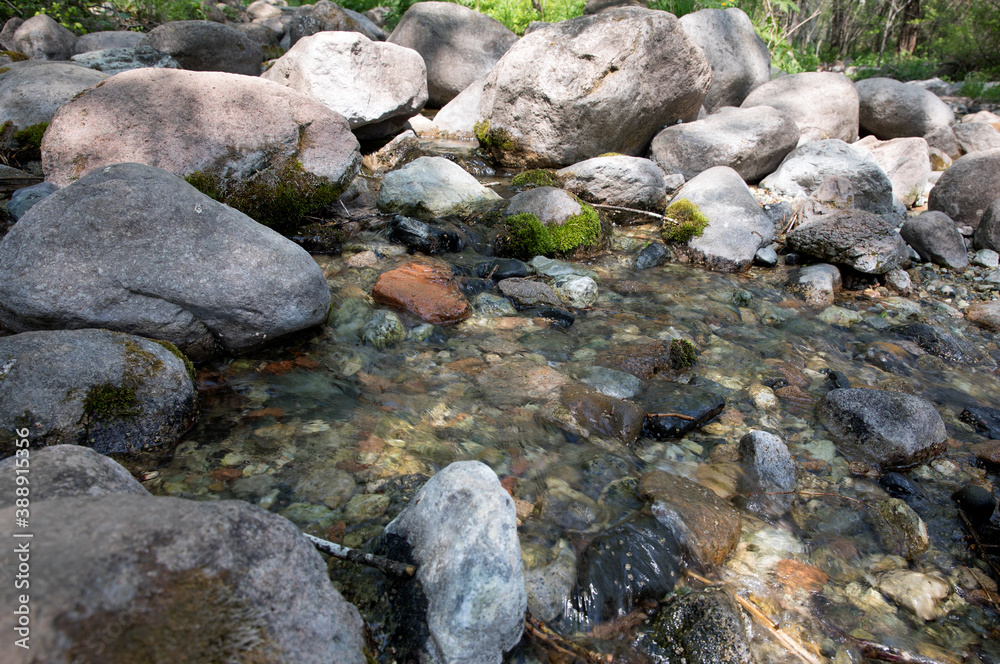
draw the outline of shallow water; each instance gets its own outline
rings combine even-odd
[[[754,268],[742,275],[716,274],[676,262],[639,272],[632,267],[636,249],[656,236],[653,227],[619,228],[614,250],[585,266],[599,275],[600,300],[565,330],[531,318],[473,318],[455,326],[431,330],[404,316],[412,337],[382,351],[364,345],[356,335],[376,276],[409,258],[377,236],[362,233],[342,256],[319,257],[340,309],[356,313],[248,358],[213,363],[198,372],[202,413],[169,462],[147,472],[145,484],[153,493],[205,500],[240,498],[286,516],[307,532],[358,547],[377,535],[419,484],[411,475],[431,475],[453,461],[479,459],[493,468],[525,509],[520,530],[526,568],[550,565],[638,507],[631,481],[656,468],[698,480],[741,505],[754,502],[737,493],[731,447],[751,428],[776,432],[787,444],[799,467],[799,489],[782,518],[766,517],[742,508],[742,540],[725,565],[712,573],[749,598],[823,660],[845,663],[861,659],[843,633],[909,650],[943,662],[966,661],[980,644],[984,663],[999,659],[997,608],[969,591],[970,579],[991,571],[970,549],[950,493],[971,481],[998,481],[963,447],[985,440],[957,417],[968,404],[999,407],[1000,381],[995,369],[1000,350],[995,339],[952,314],[956,303],[945,283],[972,299],[980,272],[951,276],[921,265],[922,291],[904,301],[883,290],[842,292],[836,305],[858,312],[863,320],[848,327],[828,324],[783,288],[789,268]],[[690,339],[699,359],[681,381],[697,376],[726,397],[726,411],[712,423],[672,442],[641,439],[630,448],[612,439],[582,436],[547,417],[539,382],[494,381],[496,367],[543,368],[575,381],[591,367],[598,351],[639,341]],[[864,506],[888,496],[873,479],[853,473],[813,414],[814,402],[833,386],[827,371],[842,371],[854,386],[899,387],[934,402],[949,428],[950,445],[944,456],[906,472],[923,494],[909,502],[927,524],[932,548],[909,564],[884,547]],[[950,582],[945,617],[925,622],[876,590],[878,574],[903,567],[931,573]],[[886,330],[889,326],[918,321],[939,324],[975,343],[990,358],[982,365],[959,365],[927,354]],[[759,662],[798,661],[757,625],[751,637]],[[638,661],[628,636],[603,641],[583,640],[591,649],[616,653],[616,661]],[[379,258],[375,268],[353,269],[346,264],[353,250],[374,249]],[[799,387],[765,408],[750,395],[783,385]],[[526,640],[508,661],[547,661]],[[595,626],[568,618],[552,624],[567,635]],[[816,570],[827,578],[814,586],[805,577]],[[625,281],[639,282],[641,292],[626,295]],[[350,600],[350,582],[338,577]],[[443,255],[450,263],[470,257]]]

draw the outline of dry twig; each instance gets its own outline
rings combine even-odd
[[[380,556],[363,552],[325,540],[307,533],[303,533],[314,545],[318,550],[336,558],[370,566],[392,575],[403,577],[412,577],[417,569],[415,565],[409,565]]]

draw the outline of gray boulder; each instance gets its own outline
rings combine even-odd
[[[49,182],[41,182],[41,183],[16,190],[11,196],[5,207],[8,214],[13,219],[17,221],[35,204],[59,188]]]
[[[491,468],[479,462],[467,461],[451,464],[428,481],[398,517],[389,523],[375,548],[398,558],[413,560],[418,566],[416,578],[423,592],[427,637],[421,648],[420,661],[448,664],[461,662],[500,663],[503,653],[518,643],[523,630],[526,596],[514,503]]]
[[[944,212],[959,226],[970,226],[974,228],[978,226],[988,206],[1000,196],[1000,148],[964,156],[956,160],[950,168],[943,173],[931,191],[928,200],[928,209]]]
[[[289,42],[287,48],[291,48],[299,39],[326,31],[334,31],[357,32],[374,41],[384,41],[386,37],[385,32],[366,17],[327,0],[319,0],[319,2],[300,6],[286,25],[286,36]]]
[[[1000,133],[990,124],[983,122],[970,122],[955,124],[952,128],[963,154],[968,154],[1000,148]]]
[[[122,73],[60,108],[48,128],[42,150],[45,178],[62,186],[95,168],[115,163],[138,162],[161,168],[186,178],[204,191],[266,224],[291,224],[304,214],[336,200],[360,169],[359,145],[344,118],[306,95],[261,78],[214,72],[194,72],[166,69],[140,69]]]
[[[936,130],[952,125],[955,121],[954,111],[931,91],[888,78],[870,78],[856,82],[855,87],[859,96],[859,116],[861,128],[884,140],[903,137],[924,136]]]
[[[88,33],[80,37],[75,41],[72,51],[73,55],[109,49],[117,49],[134,48],[143,38],[143,33],[126,30],[100,31]]]
[[[711,66],[713,73],[713,79],[703,104],[709,113],[724,106],[739,106],[753,89],[770,80],[770,55],[764,41],[758,36],[750,19],[741,9],[734,7],[727,9],[703,9],[680,17],[681,27],[703,51]]]
[[[650,159],[621,155],[592,158],[561,169],[555,173],[563,188],[587,202],[662,213],[666,201],[667,189],[663,171]],[[620,210],[604,210],[610,220],[617,224],[648,223],[655,218],[649,216]]]
[[[509,216],[524,213],[532,214],[545,225],[564,224],[569,217],[580,215],[583,210],[580,204],[575,197],[562,189],[548,186],[533,188],[518,194],[510,199],[504,212],[504,216]]]
[[[798,147],[787,156],[776,171],[762,180],[761,186],[782,195],[793,197],[807,197],[814,193],[826,179],[832,176],[842,176],[851,183],[854,193],[854,205],[859,209],[878,214],[886,214],[894,211],[892,183],[870,153],[862,149],[855,148],[840,140],[830,139],[813,141]]]
[[[363,625],[357,610],[345,601],[330,583],[325,563],[305,537],[287,520],[241,501],[196,502],[173,498],[117,494],[67,498],[32,504],[31,528],[44,536],[31,541],[31,657],[37,661],[156,661],[165,652],[175,662],[246,661],[294,662],[304,664],[365,664]],[[11,542],[15,507],[1,511],[0,536]],[[15,608],[18,591],[10,582],[0,592],[0,602]],[[0,616],[0,629],[14,635],[17,617],[12,609]],[[0,555],[3,568],[15,569],[18,561],[12,545]]]
[[[54,445],[40,449],[32,449],[30,457],[31,500],[39,503],[60,498],[79,496],[98,496],[110,494],[123,494],[149,496],[148,491],[121,465],[90,448],[77,445]],[[0,509],[14,506],[16,499],[16,473],[18,458],[12,456],[0,462]]]
[[[929,155],[929,148],[925,139],[918,137],[898,138],[885,141],[880,141],[872,135],[851,144],[857,148],[862,148],[869,152],[892,183],[893,195],[909,208],[923,199],[928,188],[931,175],[931,165]]]
[[[788,246],[795,250],[817,257],[826,262],[846,265],[864,273],[873,274],[883,274],[906,263],[909,253],[903,240],[893,226],[881,216],[860,210],[845,210],[824,215],[789,232],[786,238]]]
[[[388,39],[391,42],[417,51],[427,65],[427,82],[430,106],[442,107],[477,80],[486,76],[514,43],[518,41],[517,35],[493,18],[462,5],[446,2],[419,2],[409,7]]]
[[[833,265],[821,263],[807,266],[793,272],[790,276],[788,282],[789,289],[798,294],[809,304],[813,306],[829,306],[835,302],[836,293],[842,287],[842,276],[839,269]]]
[[[239,212],[214,201],[168,172],[141,164],[119,164],[95,170],[36,204],[0,242],[0,322],[12,332],[39,329],[101,327],[170,341],[197,361],[218,351],[244,353],[278,337],[321,323],[329,312],[330,292],[319,267],[302,248]]]
[[[681,173],[688,179],[713,166],[727,166],[734,169],[746,182],[756,182],[776,169],[784,157],[796,147],[800,136],[799,128],[790,116],[771,107],[762,106],[744,109],[727,107],[698,121],[668,126],[655,136],[650,147],[650,156],[666,173]]]
[[[745,108],[757,106],[771,106],[790,115],[795,121],[801,132],[799,145],[812,141],[827,139],[837,139],[850,143],[858,138],[858,94],[853,83],[842,74],[829,72],[806,72],[777,78],[755,88],[740,105]]]
[[[38,14],[24,21],[15,31],[13,37],[13,50],[23,53],[36,60],[46,60],[63,61],[68,60],[73,51],[74,44],[78,36],[45,14]]]
[[[486,82],[486,76],[474,81],[466,88],[444,105],[434,117],[433,122],[434,126],[438,132],[444,135],[462,138],[474,138],[475,124],[477,119],[478,109]]]
[[[678,120],[695,120],[711,80],[711,68],[700,50],[685,33],[671,13],[637,8],[618,8],[561,22],[521,38],[490,72],[480,105],[477,138],[505,167],[565,166],[609,152],[636,155],[644,154],[657,130]]]
[[[0,73],[0,123],[9,121],[21,129],[37,124],[50,121],[57,110],[80,93],[106,79],[108,75],[74,64],[58,62],[26,61],[6,65],[8,71]]]
[[[382,137],[395,132],[381,131],[418,113],[427,101],[426,71],[423,60],[417,52],[391,43],[373,41],[356,32],[326,31],[301,39],[263,74],[263,78],[291,88],[310,96],[347,119],[352,131],[364,126],[367,130],[366,138]]]
[[[973,245],[975,249],[980,250],[985,249],[1000,252],[1000,196],[990,203],[983,215],[979,224],[974,231],[973,240]]]
[[[905,220],[900,230],[901,237],[919,254],[922,261],[931,262],[953,269],[963,269],[968,266],[969,260],[964,238],[954,223],[946,214],[936,211],[928,211]]]
[[[750,266],[758,249],[769,244],[773,238],[774,226],[738,173],[723,165],[706,170],[682,186],[674,195],[672,201],[685,199],[696,205],[710,222],[701,235],[690,240],[679,249],[692,261],[703,264],[709,269],[728,272],[742,271]]]
[[[916,396],[874,389],[848,388],[833,390],[827,393],[817,406],[817,413],[821,422],[833,435],[839,451],[850,460],[861,461],[877,466],[894,467],[922,461],[939,449],[948,436],[943,420],[932,403]]]
[[[250,76],[260,76],[262,69],[263,56],[260,43],[238,30],[212,21],[190,20],[165,23],[155,28],[145,35],[138,45],[147,46],[172,56],[184,69],[198,71],[225,72]]]
[[[102,454],[132,452],[148,447],[174,443],[189,426],[194,416],[195,390],[183,357],[175,354],[177,348],[144,338],[106,330],[86,329],[26,332],[0,339],[0,455],[14,455],[13,433],[17,427],[29,427],[32,445],[75,444],[91,447]]]
[[[24,22],[23,18],[17,16],[13,16],[6,21],[0,31],[0,46],[4,50],[15,50],[15,46],[13,38],[16,31]]]
[[[173,57],[147,46],[137,46],[137,47],[115,48],[88,51],[71,57],[71,61],[76,64],[103,72],[110,76],[129,70],[147,67],[181,69],[180,65]]]
[[[934,130],[924,136],[930,148],[937,149],[952,160],[957,160],[962,154],[957,138],[951,126],[945,126]]]
[[[378,208],[384,212],[393,212],[428,220],[453,214],[460,215],[500,200],[500,196],[482,185],[459,165],[442,157],[420,157],[401,168],[386,175],[384,179],[376,201]]]

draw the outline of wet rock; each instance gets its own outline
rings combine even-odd
[[[975,526],[990,521],[997,507],[997,500],[990,491],[980,486],[971,484],[965,486],[953,493],[951,497]]]
[[[755,254],[753,264],[762,267],[775,267],[778,263],[778,256],[776,250],[771,246],[759,248]]]
[[[926,525],[916,512],[903,501],[896,498],[889,498],[878,502],[869,509],[871,524],[878,535],[883,547],[892,553],[913,560],[929,548],[929,539]]]
[[[433,124],[434,129],[443,135],[459,138],[474,138],[474,129],[479,107],[486,80],[484,76],[475,80],[444,105],[434,117]]]
[[[494,18],[464,6],[442,2],[421,2],[408,8],[388,39],[390,42],[415,50],[427,64],[427,80],[430,104],[435,107],[441,107],[452,100],[476,80],[486,76],[519,37]]]
[[[24,21],[15,31],[12,38],[14,51],[23,53],[36,60],[64,61],[70,58],[77,35],[61,25],[54,19],[44,14],[37,14]]]
[[[643,435],[651,438],[662,439],[678,438],[690,431],[705,425],[721,413],[725,406],[725,398],[699,387],[675,383],[653,383],[642,396],[641,402],[647,411]],[[675,413],[686,417],[664,416],[669,413]]]
[[[854,84],[859,96],[859,118],[861,127],[883,140],[903,137],[924,136],[937,129],[948,127],[955,122],[955,116],[951,108],[934,94],[924,89],[888,78],[875,77],[859,81]]]
[[[791,116],[799,127],[801,134],[799,146],[812,141],[836,139],[850,143],[857,139],[859,98],[854,84],[843,74],[828,72],[806,72],[780,77],[764,83],[753,90],[741,104],[743,108],[758,106],[770,106]]]
[[[640,646],[655,664],[754,664],[756,660],[750,648],[749,639],[740,609],[728,590],[721,588],[705,588],[671,598],[659,611],[649,631],[640,640]]]
[[[1000,148],[961,157],[942,175],[929,194],[928,209],[944,212],[960,226],[977,227],[991,203],[996,200],[1000,191]]]
[[[684,350],[679,344],[668,344],[662,341],[639,343],[615,347],[600,352],[594,361],[596,365],[623,371],[639,378],[647,380],[658,374],[669,375],[681,370],[689,364],[682,355]]]
[[[973,123],[958,123],[952,127],[963,154],[968,154],[1000,148],[1000,132],[990,125],[985,123]]]
[[[454,230],[449,230],[401,215],[395,215],[389,222],[389,239],[404,245],[409,249],[429,255],[461,251],[464,245],[459,235]]]
[[[0,319],[9,331],[22,331],[44,327],[80,326],[101,327],[167,340],[198,361],[221,351],[236,354],[247,352],[286,334],[319,324],[327,315],[331,294],[319,267],[302,248],[236,210],[212,200],[169,172],[139,164],[120,164],[98,169],[45,198],[31,209],[0,242]]]
[[[818,405],[818,419],[834,436],[839,451],[849,459],[890,467],[902,466],[921,461],[941,451],[947,433],[941,417],[930,402],[912,395],[873,389],[852,388],[832,390],[825,395]]]
[[[0,76],[0,117],[4,122],[9,121],[19,129],[50,121],[57,110],[80,93],[109,77],[105,74],[70,63],[37,61],[30,60],[4,66],[9,69]]]
[[[645,418],[645,410],[637,404],[608,396],[597,391],[581,385],[567,385],[562,388],[561,397],[562,403],[584,427],[601,435],[616,439],[629,446],[636,441],[642,431]]]
[[[261,75],[263,58],[260,43],[236,29],[213,21],[196,20],[167,22],[153,29],[143,37],[137,46],[147,46],[170,55],[186,70],[220,72],[256,76]]]
[[[5,207],[8,214],[15,222],[25,215],[28,210],[45,197],[58,190],[58,187],[48,182],[41,182],[41,183],[19,189],[13,193]]]
[[[576,580],[577,560],[571,548],[564,544],[558,548],[554,559],[543,565],[532,567],[525,565],[524,574],[528,610],[542,621],[550,622],[558,618],[564,611],[566,599],[570,596]]]
[[[356,32],[326,31],[301,39],[265,72],[262,77],[306,94],[344,117],[353,132],[362,129],[364,139],[373,139],[391,135],[399,124],[419,112],[427,100],[426,67],[416,51],[390,43],[373,41]]]
[[[410,313],[429,323],[440,325],[455,323],[471,316],[471,306],[462,294],[448,266],[435,260],[420,260],[410,262],[380,275],[372,291],[372,295],[375,301]]]
[[[878,580],[878,589],[897,604],[909,610],[922,620],[927,621],[934,620],[944,615],[945,611],[940,602],[950,595],[950,585],[939,577],[908,570],[897,570],[881,575]]]
[[[881,142],[870,135],[852,145],[869,151],[891,182],[894,196],[907,206],[912,207],[923,198],[928,189],[931,175],[931,165],[926,140],[922,138],[899,138]]]
[[[881,216],[860,210],[848,210],[824,215],[788,233],[787,242],[789,247],[816,257],[826,262],[846,265],[860,272],[868,274],[881,274],[905,264],[909,255],[903,240],[893,226]]]
[[[1000,409],[978,406],[971,406],[964,409],[959,416],[961,420],[974,425],[979,432],[994,440],[1000,440]]]
[[[177,69],[181,68],[178,62],[169,55],[146,46],[97,50],[72,56],[71,60],[76,64],[103,72],[110,76],[129,70],[147,67],[156,68],[168,68]]]
[[[494,258],[488,260],[476,263],[471,269],[472,273],[476,276],[481,278],[488,279],[498,282],[508,278],[523,278],[528,276],[529,272],[527,264],[520,260],[507,258]]]
[[[489,387],[488,401],[496,406],[519,405],[548,401],[557,399],[561,388],[570,382],[567,377],[547,365],[525,360],[514,360],[491,366],[475,377],[476,385]]]
[[[650,157],[667,173],[682,173],[687,180],[715,166],[726,166],[732,168],[747,182],[756,182],[776,169],[784,157],[796,147],[799,139],[798,127],[789,115],[768,106],[756,106],[749,108],[724,108],[715,113],[697,121],[668,126],[654,137],[650,147]]]
[[[194,385],[183,360],[165,346],[148,339],[106,330],[33,331],[0,338],[0,452],[5,457],[14,454],[13,436],[16,429],[27,428],[33,445],[72,444],[86,445],[103,454],[136,451],[145,447],[175,443],[193,420],[195,401]]]
[[[942,212],[928,211],[906,220],[900,230],[901,237],[919,254],[922,261],[933,263],[954,269],[963,269],[968,266],[969,261],[964,238],[950,218]]]
[[[672,15],[638,8],[615,8],[599,14],[563,21],[528,35],[516,42],[489,75],[478,112],[483,123],[480,140],[505,167],[549,167],[573,164],[611,151],[638,156],[658,130],[681,119],[694,120],[711,80],[711,67]]]
[[[510,199],[504,213],[505,217],[525,213],[532,214],[545,225],[555,225],[564,224],[570,217],[579,215],[584,211],[574,196],[559,188],[548,186],[543,186],[530,189],[517,194]]]
[[[640,379],[629,373],[599,366],[593,366],[586,369],[580,376],[581,382],[610,397],[618,399],[629,399],[639,394],[642,390],[643,383]]]
[[[519,307],[532,307],[543,305],[559,307],[562,303],[554,290],[544,282],[523,278],[509,278],[501,280],[498,284],[499,289]]]
[[[826,178],[837,175],[846,178],[852,185],[855,197],[854,204],[856,208],[876,214],[886,214],[893,211],[893,194],[892,183],[870,153],[839,140],[830,139],[813,141],[802,145],[788,155],[776,171],[761,181],[761,186],[782,195],[793,197],[807,197],[814,193]]]
[[[178,660],[210,661],[225,653],[237,653],[242,657],[271,659],[277,651],[290,661],[313,663],[363,664],[363,625],[358,612],[332,587],[322,558],[291,522],[240,501],[203,502],[116,494],[54,500],[32,513],[32,526],[49,535],[32,543],[32,600],[52,609],[32,615],[32,656],[51,662],[83,657],[90,660],[153,660],[165,651]],[[13,632],[15,616],[12,611],[0,618],[2,629]],[[2,535],[10,539],[14,513],[9,507]],[[0,600],[14,605],[13,585],[0,592]],[[4,566],[17,565],[12,548],[0,557]]]
[[[599,622],[626,615],[643,600],[661,598],[672,590],[679,577],[680,548],[670,529],[651,516],[637,515],[624,521],[596,537],[581,555],[576,589],[573,598],[574,607],[592,622]]]
[[[460,215],[500,200],[500,196],[482,185],[470,174],[457,164],[442,157],[420,157],[401,168],[388,174],[383,180],[377,200],[378,208],[384,212],[395,212],[427,220],[450,215]]]
[[[739,451],[747,471],[745,478],[747,488],[751,495],[747,503],[752,510],[755,506],[781,514],[791,501],[791,496],[785,495],[768,496],[763,494],[794,491],[797,485],[795,462],[783,440],[778,436],[768,432],[755,430],[743,436],[739,443]]]
[[[598,290],[596,282],[591,277],[568,275],[554,280],[552,286],[559,298],[571,307],[585,309],[594,305],[598,298]]]
[[[731,168],[719,166],[706,170],[682,186],[675,194],[672,201],[687,200],[696,205],[709,221],[700,236],[694,237],[678,249],[695,262],[701,263],[710,269],[728,272],[736,272],[748,269],[758,249],[769,244],[773,238],[774,227],[739,174]]]
[[[452,463],[428,481],[398,517],[388,524],[375,547],[375,551],[400,560],[410,560],[419,566],[414,583],[419,584],[423,600],[419,606],[410,607],[406,614],[409,621],[420,620],[426,624],[426,640],[418,645],[422,660],[445,663],[473,661],[499,663],[503,652],[513,647],[521,639],[526,599],[514,503],[490,468],[478,461]]]
[[[594,500],[582,493],[571,488],[565,481],[550,477],[546,482],[546,491],[541,508],[540,518],[547,522],[555,524],[559,528],[564,530],[585,531],[597,521],[597,506]]]
[[[662,170],[652,160],[622,155],[612,155],[592,158],[561,169],[556,174],[563,188],[588,202],[662,213],[667,194],[666,184]],[[604,210],[611,221],[618,224],[649,223],[653,218],[649,216],[625,211]]]
[[[134,49],[143,37],[143,33],[126,30],[117,30],[115,31],[100,31],[88,33],[77,38],[72,49],[73,55],[109,49]]]
[[[835,306],[828,306],[818,314],[817,319],[830,325],[843,327],[847,328],[863,320],[863,316],[856,311]]]
[[[652,242],[642,249],[636,257],[635,262],[636,269],[643,270],[659,266],[669,261],[673,255],[670,250],[665,244],[658,242]]]
[[[979,350],[971,342],[961,339],[950,334],[939,326],[917,323],[894,328],[894,332],[902,338],[916,342],[924,351],[952,362],[963,364],[978,364],[983,362],[985,358]]]
[[[32,449],[30,458],[31,500],[39,503],[60,498],[79,496],[99,496],[109,494],[125,494],[148,496],[147,490],[121,465],[89,448],[76,445],[54,445],[40,449]],[[13,507],[17,498],[16,469],[18,458],[10,457],[0,462],[0,508]]]
[[[546,319],[552,324],[564,328],[568,328],[572,326],[575,321],[575,316],[570,312],[565,309],[558,307],[548,307],[542,306],[528,308],[521,311],[521,315],[539,318]]]
[[[903,474],[896,472],[883,473],[879,478],[879,484],[889,493],[891,497],[904,499],[922,495],[922,493],[913,481]]]
[[[399,342],[406,338],[406,329],[399,317],[395,313],[382,310],[373,311],[366,320],[361,330],[361,340],[377,349],[382,350]]]
[[[979,250],[986,249],[996,252],[1000,252],[1000,196],[989,204],[982,216],[979,224],[976,228],[973,237],[973,247]]]
[[[571,275],[590,277],[596,281],[599,279],[597,272],[580,263],[548,258],[543,256],[535,256],[529,263],[532,268],[539,274],[547,277],[554,278]]]
[[[658,470],[647,473],[641,480],[639,494],[652,503],[652,510],[658,521],[669,529],[675,538],[689,554],[696,564],[710,566],[721,564],[733,550],[738,542],[741,528],[740,516],[735,508],[708,489],[689,480]]]

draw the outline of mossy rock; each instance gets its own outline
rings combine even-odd
[[[29,60],[30,58],[28,55],[18,51],[4,50],[0,52],[0,56],[5,56],[11,60],[11,62],[20,62]]]
[[[515,175],[512,180],[512,185],[516,187],[522,187],[529,188],[547,186],[561,186],[555,171],[548,169],[531,169]]]
[[[562,224],[545,225],[533,214],[525,212],[509,216],[504,219],[504,229],[497,237],[497,253],[504,256],[526,260],[539,256],[566,258],[577,258],[601,250],[606,246],[610,231],[608,225],[593,207],[581,202],[581,214],[569,216]]]
[[[666,242],[685,243],[696,237],[700,236],[709,223],[709,220],[694,203],[686,199],[678,199],[666,208],[665,216],[669,219],[664,222],[662,237]]]
[[[675,370],[679,371],[687,368],[693,365],[697,358],[697,354],[694,345],[689,341],[685,339],[675,339],[669,343],[669,351],[671,367]]]

